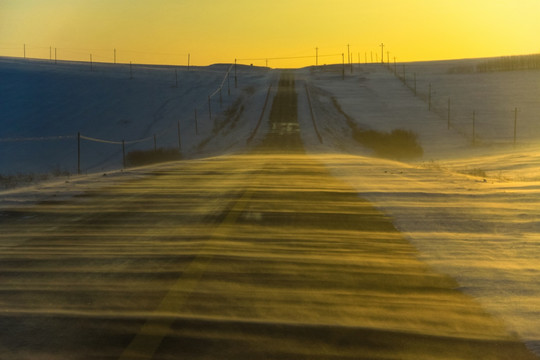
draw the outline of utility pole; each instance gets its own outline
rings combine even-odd
[[[384,63],[384,45],[385,47],[384,43],[381,43],[381,63]]]
[[[350,55],[350,44],[347,44],[348,52],[348,64],[352,63],[351,62]]]
[[[316,66],[318,66],[318,47],[315,48],[316,52]]]
[[[50,61],[52,61],[52,46],[50,46],[50,52],[49,50],[50,56]]]
[[[23,56],[25,60],[26,58],[26,44],[23,44]]]

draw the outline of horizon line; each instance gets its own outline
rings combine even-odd
[[[323,64],[316,64],[301,66],[285,67],[287,66],[276,67],[257,65],[252,63],[240,62],[238,61],[254,61],[277,60],[285,60],[293,58],[291,57],[258,58],[248,59],[235,59],[231,62],[218,62],[205,65],[185,64],[178,64],[151,62],[133,62],[95,61],[76,59],[53,59],[42,57],[32,57],[4,55],[0,54],[0,59],[9,59],[21,61],[36,61],[50,63],[61,62],[66,63],[89,64],[122,65],[142,66],[165,67],[208,67],[220,65],[235,65],[246,67],[252,67],[274,69],[300,69],[312,67],[333,66],[343,65],[343,62],[339,62]],[[540,51],[536,53],[476,57],[451,58],[443,59],[421,60],[395,61],[396,64],[402,64],[457,61],[474,60],[492,59],[509,58],[531,56],[536,55],[540,55]],[[345,62],[345,66],[356,65],[391,65],[395,62],[379,61],[369,61],[367,62]],[[316,58],[316,56],[302,56],[297,58]],[[329,55],[320,55],[319,57],[331,56]]]

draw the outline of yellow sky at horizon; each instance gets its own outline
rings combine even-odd
[[[222,62],[232,62],[236,59],[259,59],[289,57],[309,57],[300,59],[268,60],[271,67],[295,67],[315,64],[315,47],[321,55],[347,53],[347,43],[355,61],[364,61],[366,52],[370,61],[372,53],[380,58],[380,43],[384,42],[392,60],[394,56],[400,61],[436,60],[536,53],[540,52],[537,36],[540,31],[540,0],[333,0],[276,0],[272,2],[207,0],[0,0],[0,55],[23,56],[23,44],[27,44],[27,57],[49,58],[49,47],[58,48],[60,59],[86,60],[92,52],[95,61],[113,61],[113,48],[117,48],[117,62],[186,64],[188,52],[194,65],[205,65]],[[319,58],[319,64],[341,62],[341,55]],[[265,60],[243,60],[241,62],[265,66]]]

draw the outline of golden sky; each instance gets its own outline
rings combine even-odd
[[[389,50],[391,60],[406,61],[449,59],[539,53],[540,49],[540,0],[246,0],[0,0],[0,55],[23,56],[23,43],[28,57],[49,58],[51,49],[57,48],[59,59],[87,60],[92,52],[94,61],[113,61],[114,48],[117,48],[117,62],[187,64],[187,55],[191,53],[191,64],[201,65],[245,59],[238,62],[265,65],[266,61],[249,59],[270,59],[268,65],[274,67],[292,67],[313,65],[315,61],[315,48],[319,47],[319,64],[341,62],[341,52],[347,61],[347,43],[354,60],[371,60],[371,54],[380,58],[380,43],[385,43],[385,58]],[[277,60],[277,58],[303,57],[307,58]]]

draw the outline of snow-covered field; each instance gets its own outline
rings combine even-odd
[[[479,300],[487,310],[503,319],[510,330],[522,338],[540,355],[540,230],[540,126],[536,114],[540,114],[540,71],[526,71],[477,74],[450,74],[448,69],[471,61],[406,64],[407,87],[382,65],[361,65],[342,80],[340,66],[296,70],[301,134],[308,153],[325,164],[333,174],[355,187],[360,196],[369,200],[392,217],[395,225],[419,249],[421,259],[458,280],[462,290]],[[238,74],[238,89],[234,89],[234,73],[231,78],[231,96],[225,81],[221,111],[218,94],[212,98],[213,120],[209,119],[208,98],[221,84],[229,67],[225,65],[193,69],[177,68],[178,88],[173,67],[133,67],[133,80],[128,65],[96,65],[92,73],[86,64],[64,63],[56,66],[47,62],[23,62],[11,59],[0,59],[1,94],[0,173],[49,171],[56,167],[76,172],[77,156],[77,131],[88,137],[114,141],[143,139],[158,134],[158,146],[177,147],[177,123],[180,119],[183,152],[188,158],[242,151],[257,125],[269,86],[277,80],[278,72],[260,68],[241,67]],[[407,163],[375,158],[352,138],[350,127],[342,111],[361,126],[380,131],[390,131],[398,128],[415,131],[424,151],[423,157]],[[121,167],[121,149],[118,145],[82,141],[82,172],[97,172]],[[19,189],[1,194],[0,205],[12,205],[18,201],[32,201],[41,193],[67,194],[86,189],[92,177],[81,177],[59,187],[41,184],[31,190]],[[315,133],[306,95],[306,86],[309,92],[315,120],[322,142]],[[112,181],[140,173],[131,170],[106,179],[96,176],[101,181]],[[513,145],[514,110],[518,107],[516,146]],[[472,136],[472,111],[476,112],[475,147]],[[428,85],[432,87],[432,111],[428,111]],[[232,106],[238,98],[244,109],[240,114]],[[411,89],[413,73],[417,80],[417,97]],[[447,117],[448,97],[451,101],[450,130]],[[194,108],[198,113],[198,135],[195,130]],[[154,147],[151,140],[133,146]]]
[[[452,95],[456,104],[478,104],[478,108],[487,108],[496,103],[498,110],[520,106],[517,145],[513,147],[513,135],[494,136],[495,129],[503,129],[509,117],[493,116],[485,128],[494,131],[473,146],[469,135],[458,126],[453,126],[448,130],[447,119],[428,110],[426,100],[417,96],[382,66],[365,66],[342,81],[340,73],[325,72],[305,73],[305,80],[310,86],[318,127],[324,140],[323,144],[318,143],[313,133],[303,134],[309,148],[334,174],[354,186],[362,197],[368,199],[394,219],[394,223],[420,251],[420,257],[439,270],[457,279],[463,291],[478,299],[488,311],[504,319],[509,330],[521,336],[536,353],[540,353],[540,242],[540,144],[540,131],[538,122],[532,114],[540,112],[539,71],[458,75],[447,74],[447,70],[456,62],[414,64],[414,68],[429,82]],[[424,148],[424,157],[409,164],[369,157],[353,146],[345,119],[330,102],[332,96],[337,99],[345,113],[362,125],[382,131],[390,131],[397,128],[413,130]],[[302,116],[304,129],[310,129],[311,119]]]
[[[227,65],[217,65],[201,68],[132,65],[131,71],[129,64],[94,64],[92,70],[89,64],[60,62],[56,64],[41,60],[24,61],[0,57],[0,106],[1,120],[0,143],[0,174],[61,171],[77,172],[78,158],[77,133],[101,142],[81,140],[81,172],[86,173],[116,169],[122,166],[122,140],[124,140],[126,153],[136,149],[153,149],[155,134],[157,147],[178,148],[178,125],[179,121],[182,152],[186,157],[221,153],[242,147],[252,130],[252,123],[238,122],[241,118],[258,118],[260,111],[259,103],[266,97],[269,80],[273,75],[265,69],[237,67],[238,87],[235,88],[234,69]],[[210,121],[209,98],[212,94],[210,101],[212,116]],[[217,90],[222,86],[221,94]]]

